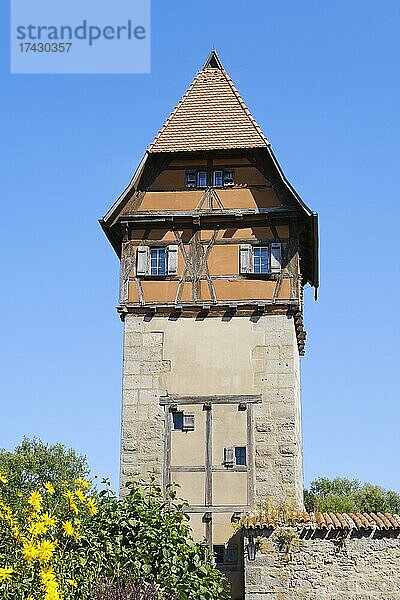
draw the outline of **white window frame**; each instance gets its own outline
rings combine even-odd
[[[207,188],[208,184],[208,174],[207,170],[198,170],[197,173],[197,187],[202,189]],[[205,178],[205,184],[203,185],[200,184],[200,180],[201,174],[204,174]]]
[[[282,244],[277,242],[267,244],[241,244],[239,250],[239,273],[244,275],[267,276],[273,274],[278,274],[282,272]],[[254,250],[258,248],[267,248],[268,254],[268,260],[267,271],[263,272],[255,272],[254,265],[255,263]]]

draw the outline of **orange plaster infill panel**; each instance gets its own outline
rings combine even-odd
[[[175,302],[176,297],[178,288],[178,281],[168,281],[146,280],[142,280],[142,287],[144,299],[145,302]]]
[[[185,167],[188,166],[188,167],[200,165],[198,166],[205,166],[207,165],[207,161],[206,159],[202,159],[198,158],[200,159],[172,160],[169,164],[169,166],[181,166]]]
[[[277,225],[276,228],[278,235],[281,239],[285,239],[289,238],[289,226],[287,225]]]
[[[210,275],[222,275],[238,273],[239,267],[239,245],[214,245],[211,250],[207,262]]]
[[[186,210],[188,211],[195,210],[204,192],[203,190],[188,191],[184,191],[148,192],[146,193],[140,206],[137,212],[148,211],[180,211]]]
[[[207,301],[211,300],[211,296],[209,288],[208,282],[204,280],[200,280],[200,290],[201,300],[203,301]]]
[[[185,184],[185,170],[166,170],[161,173],[158,176],[152,184],[149,190],[173,190],[180,189],[184,188]]]
[[[180,300],[183,302],[191,302],[192,300],[192,283],[190,282],[185,282],[183,286],[182,294]]]
[[[219,158],[213,159],[213,166],[223,166],[229,168],[231,163],[232,164],[236,164],[251,165],[250,161],[246,158],[238,157],[227,157],[223,158]]]
[[[244,168],[235,169],[235,183],[239,185],[241,184],[250,185],[264,185],[269,183],[259,170],[254,167],[250,167]]]
[[[149,242],[150,246],[152,241],[164,241],[174,243],[176,243],[176,238],[173,231],[166,229],[155,229],[149,230],[142,229],[138,230],[132,230],[130,233],[130,241],[142,241]]]
[[[137,286],[135,281],[129,281],[128,284],[128,302],[135,303],[139,303],[139,298],[138,293]]]
[[[250,242],[253,240],[262,239],[273,240],[274,236],[270,228],[265,226],[265,227],[259,226],[261,227],[243,228],[236,228],[221,229],[217,231],[216,241],[223,240],[242,239]],[[280,226],[276,226],[277,232],[281,240],[282,239],[288,239],[289,235],[289,228],[285,225]],[[201,240],[206,241],[210,240],[214,234],[213,230],[202,230],[200,233]]]
[[[212,280],[218,301],[233,300],[272,300],[276,285],[276,281],[270,280],[255,280],[248,279],[244,280]],[[279,296],[279,299],[290,299],[290,284],[288,288],[284,280],[285,286],[282,286],[282,292]]]
[[[281,283],[281,287],[278,296],[279,299],[290,299],[291,295],[290,294],[290,279],[283,279]]]
[[[269,188],[261,190],[233,188],[231,189],[218,189],[217,192],[224,209],[241,209],[255,209],[275,207],[279,207],[280,203],[278,198],[273,190]]]

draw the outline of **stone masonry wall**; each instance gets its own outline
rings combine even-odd
[[[263,344],[252,350],[255,383],[262,394],[262,404],[255,407],[255,439],[256,500],[259,506],[269,501],[278,503],[283,501],[301,508],[303,503],[302,445],[301,424],[300,375],[300,362],[293,320],[285,315],[267,315],[254,324],[255,329],[262,332],[264,337]]]
[[[149,320],[144,317],[127,314],[124,323],[124,357],[121,464],[121,488],[129,478],[145,477],[152,470],[161,481],[164,445],[164,414],[159,405],[159,396],[167,394],[196,395],[222,395],[261,394],[262,402],[254,407],[255,475],[255,495],[257,504],[264,504],[270,500],[276,503],[284,501],[301,507],[303,486],[300,399],[300,365],[293,319],[284,314],[260,316],[254,319],[243,316],[225,320],[219,316],[200,320],[185,318],[171,320],[166,317],[156,316]]]
[[[264,554],[257,552],[255,562],[245,559],[245,600],[400,600],[400,539],[392,537],[377,538],[365,537],[351,537],[341,546],[337,540],[317,539],[302,540],[300,548],[296,549],[289,554],[273,545]]]
[[[123,394],[121,446],[121,493],[128,479],[146,478],[149,472],[153,472],[160,482],[163,464],[164,412],[159,406],[160,386],[160,373],[170,370],[171,366],[170,361],[163,359],[163,332],[146,331],[146,323],[142,317],[127,315],[124,324]]]

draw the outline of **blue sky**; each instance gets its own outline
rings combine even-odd
[[[1,4],[0,103],[0,152],[2,209],[0,391],[1,396],[0,447],[13,448],[24,435],[36,435],[49,442],[60,441],[86,454],[94,472],[109,477],[118,486],[122,328],[117,313],[118,261],[96,222],[125,187],[145,149],[205,59],[213,45],[249,107],[267,135],[287,175],[307,203],[321,215],[321,285],[319,302],[313,303],[311,289],[306,292],[306,325],[309,335],[302,370],[304,462],[306,484],[317,475],[358,477],[400,491],[398,468],[399,378],[399,323],[396,306],[400,288],[398,249],[400,214],[396,181],[400,151],[399,2],[388,0],[379,4],[371,1],[203,0],[152,0],[152,75],[9,75],[8,8]]]

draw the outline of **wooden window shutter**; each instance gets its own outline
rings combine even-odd
[[[224,448],[224,465],[227,467],[233,467],[235,463],[235,451],[233,447],[226,447],[228,448]]]
[[[270,246],[270,273],[280,273],[282,269],[282,247],[281,243],[272,243]]]
[[[194,431],[194,423],[195,415],[193,414],[185,414],[184,412],[183,417],[183,431]]]
[[[176,275],[178,270],[178,245],[168,245],[167,252],[167,271],[168,275]]]
[[[253,257],[252,246],[249,244],[240,244],[240,274],[253,273]]]
[[[145,275],[149,274],[149,268],[150,262],[149,258],[150,254],[150,250],[148,246],[139,246],[137,250],[137,256],[136,273],[138,276]]]

